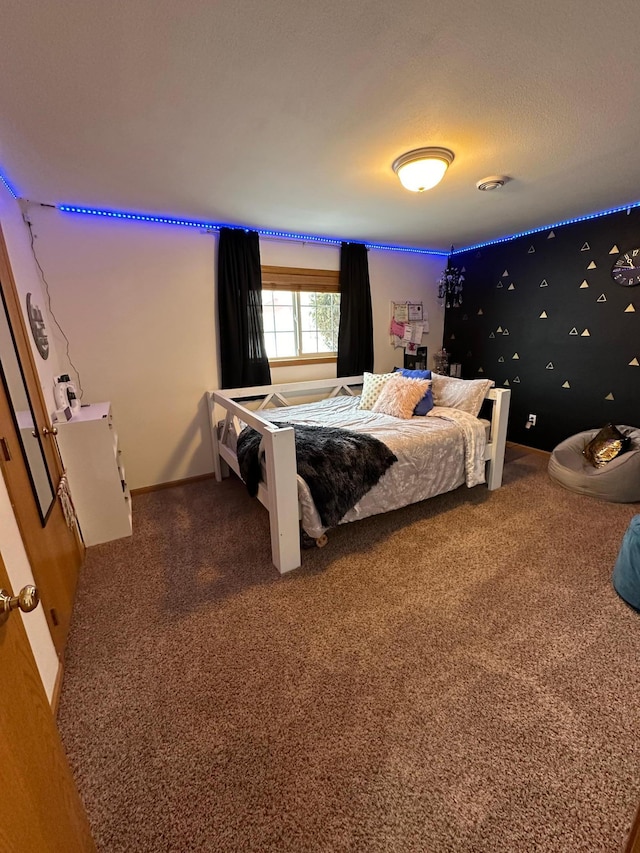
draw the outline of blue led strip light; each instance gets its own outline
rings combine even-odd
[[[19,199],[19,194],[11,184],[7,178],[0,172],[0,182],[3,184],[14,199]]]
[[[521,237],[559,228],[563,226],[598,218],[640,207],[640,200],[632,203],[590,214],[583,215],[578,217],[561,221],[554,224],[543,226],[500,238],[468,246],[464,248],[454,250],[452,254],[455,255],[492,245],[508,242],[517,239]]]
[[[90,215],[100,217],[182,226],[211,231],[217,231],[224,227],[240,227],[250,230],[244,226],[236,226],[202,221],[149,215],[122,211],[115,211],[60,204],[55,206],[62,212]],[[261,236],[339,246],[344,241],[340,239],[290,232],[262,229],[256,228],[257,233]],[[394,252],[409,253],[446,257],[447,253],[442,251],[420,248],[405,247],[383,244],[364,243],[368,248]]]

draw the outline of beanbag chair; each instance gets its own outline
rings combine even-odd
[[[549,460],[548,473],[555,482],[572,491],[612,502],[633,502],[640,501],[640,429],[621,425],[619,429],[630,437],[629,449],[609,461],[601,467],[594,467],[583,454],[584,449],[600,430],[595,429],[582,432],[568,438],[559,444],[553,451]]]

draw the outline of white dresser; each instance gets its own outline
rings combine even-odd
[[[88,546],[132,535],[132,520],[131,497],[126,483],[124,465],[112,416],[111,403],[105,402],[82,407],[68,422],[57,423],[57,440],[63,463],[68,475],[68,482],[84,542]]]

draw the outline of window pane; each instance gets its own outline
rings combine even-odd
[[[269,332],[273,332],[275,329],[275,323],[273,311],[273,306],[263,306],[263,321],[264,329],[265,333]]]
[[[273,305],[273,291],[262,290],[262,302],[263,306],[269,305]]]
[[[265,346],[268,359],[277,357],[276,337],[274,333],[269,333],[265,332]]]
[[[318,336],[316,332],[303,332],[301,336],[302,340],[302,353],[306,355],[316,353],[318,352]]]
[[[296,335],[292,332],[276,332],[275,335],[276,343],[277,357],[294,357],[298,354],[296,350]]]
[[[294,328],[294,314],[292,306],[279,306],[274,308],[275,320],[275,329],[279,332],[284,332],[289,331],[293,332]]]

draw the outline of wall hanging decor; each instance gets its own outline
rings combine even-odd
[[[41,309],[31,301],[32,294],[27,292],[26,301],[27,311],[31,332],[38,351],[42,358],[46,360],[49,354],[49,344],[44,321]]]
[[[443,300],[446,308],[454,307],[459,307],[462,303],[462,294],[464,277],[463,272],[452,264],[452,254],[455,247],[451,246],[451,252],[448,258],[447,265],[440,278],[438,284],[438,295],[439,299]]]

